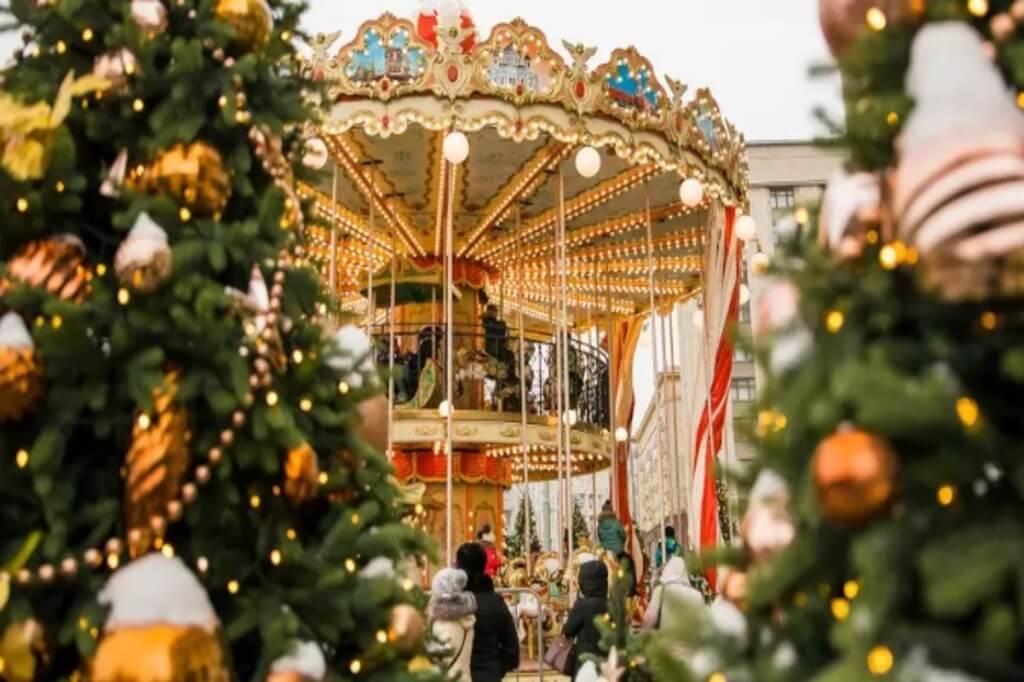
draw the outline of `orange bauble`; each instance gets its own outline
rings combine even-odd
[[[42,289],[64,300],[82,302],[89,292],[90,274],[87,269],[85,248],[77,237],[68,234],[32,241],[14,253],[6,264],[7,278],[0,280],[0,297],[15,284],[23,284]]]
[[[314,450],[307,443],[303,444],[289,451],[284,467],[285,477],[284,488],[285,494],[293,503],[302,503],[315,496],[319,482],[319,472],[318,459]]]
[[[199,627],[193,627],[156,624],[148,627],[124,628],[104,635],[92,661],[90,679],[126,682],[175,682],[192,679],[213,682],[228,682],[230,678],[224,663],[218,635]]]
[[[824,516],[831,522],[848,527],[861,525],[882,511],[892,499],[895,489],[897,457],[883,440],[861,431],[849,429],[840,431],[822,442],[815,453],[812,464],[815,483]]]
[[[360,438],[381,452],[386,450],[388,442],[388,402],[386,396],[380,395],[361,402],[357,409],[362,423],[357,433]]]
[[[143,190],[151,194],[162,194],[168,196],[197,215],[206,216],[215,216],[225,208],[231,193],[231,179],[220,152],[213,146],[201,140],[190,144],[179,144],[161,153],[136,181]]]

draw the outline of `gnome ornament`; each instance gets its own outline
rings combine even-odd
[[[150,293],[158,289],[171,275],[173,260],[167,234],[146,212],[139,214],[133,227],[116,252],[114,264],[115,273],[122,284],[143,293]]]
[[[966,23],[950,22],[930,25],[919,31],[912,48],[911,65],[906,77],[907,89],[917,105],[905,124],[899,144],[899,165],[891,179],[892,209],[897,237],[920,253],[925,285],[947,299],[960,300],[1024,295],[1024,119],[996,66],[988,58],[982,37]]]

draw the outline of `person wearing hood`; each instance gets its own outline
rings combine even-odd
[[[583,655],[600,655],[600,634],[594,620],[608,613],[608,591],[609,579],[607,567],[603,562],[595,560],[583,564],[579,571],[578,581],[580,594],[569,613],[563,629],[563,636],[575,642],[575,653],[574,674],[580,669]]]
[[[432,595],[428,610],[428,620],[432,632],[438,641],[452,655],[446,661],[447,677],[465,682],[471,682],[471,656],[473,651],[475,616],[477,606],[475,596],[466,590],[468,579],[466,572],[460,569],[446,568],[437,572],[432,581]]]
[[[626,530],[616,515],[610,500],[606,500],[602,506],[602,510],[598,518],[598,541],[603,548],[616,557],[624,553],[627,537]]]
[[[466,588],[474,595],[477,605],[470,665],[471,682],[501,682],[505,676],[519,667],[520,652],[518,634],[511,612],[503,599],[496,593],[493,582],[486,573],[487,555],[482,545],[475,543],[467,543],[458,548],[456,555],[456,566],[467,574]]]
[[[493,580],[497,575],[501,567],[501,560],[498,554],[496,546],[496,538],[489,524],[485,524],[477,534],[477,542],[482,545],[487,555],[487,560],[485,570],[486,574]]]
[[[686,564],[682,557],[673,556],[668,562],[662,572],[643,620],[644,629],[656,630],[663,627],[672,628],[679,624],[677,621],[680,615],[674,607],[680,604],[691,606],[704,606],[704,600],[701,592],[691,585]]]

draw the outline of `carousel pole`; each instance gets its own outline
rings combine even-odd
[[[675,426],[676,432],[672,440],[673,478],[675,489],[675,507],[672,513],[681,515],[683,511],[683,500],[684,492],[680,477],[679,426],[678,401],[677,388],[681,381],[681,372],[680,376],[672,381],[670,394],[671,406],[671,423]],[[676,354],[675,341],[675,325],[674,320],[676,307],[674,303],[668,325],[669,356],[671,361],[670,370],[680,367]]]
[[[598,529],[598,519],[597,484],[596,465],[592,465],[591,469],[592,521],[592,538],[596,548],[598,541],[597,531]],[[596,357],[597,342],[596,339],[596,326],[593,319],[593,307],[587,307],[587,342],[590,347],[587,352],[594,352]],[[595,266],[595,276],[597,275]]]
[[[608,371],[608,407],[609,429],[611,444],[611,464],[609,472],[609,483],[610,495],[616,514],[620,511],[617,498],[618,487],[618,452],[619,446],[616,436],[617,429],[615,415],[616,410],[615,399],[615,383],[614,368],[612,364],[612,343],[614,331],[614,325],[611,306],[611,278],[609,268],[605,266],[605,302],[607,350],[606,354]]]
[[[552,278],[557,281],[558,275],[557,264],[558,256],[557,239],[558,231],[556,222],[555,231],[556,249],[555,262],[548,277],[551,305],[549,309],[549,315],[555,334],[553,376],[549,373],[548,381],[554,396],[557,434],[556,465],[558,524],[559,533],[557,537],[559,561],[561,565],[565,567],[567,544],[563,541],[566,531],[565,508],[565,500],[563,482],[563,442],[561,426],[562,404],[562,394],[559,382],[561,377],[561,345],[562,341],[559,323],[555,316],[555,312],[557,307],[554,303],[554,285]]]
[[[367,263],[367,290],[368,294],[367,313],[367,335],[372,341],[374,318],[374,302],[375,296],[373,288],[373,271],[372,258]],[[375,232],[375,204],[371,197],[369,208],[369,232],[372,236]]]
[[[649,301],[651,309],[652,361],[655,387],[657,440],[659,455],[658,459],[659,473],[659,502],[660,516],[659,520],[663,565],[667,563],[667,540],[665,530],[666,507],[665,502],[665,456],[664,427],[662,409],[662,391],[658,384],[659,363],[658,358],[659,352],[657,322],[657,313],[655,291],[655,268],[653,238],[653,223],[652,219],[650,195],[648,190],[645,201],[648,267]]]
[[[389,379],[388,403],[387,456],[389,460],[393,460],[395,389],[395,379],[394,375],[395,363],[395,345],[396,329],[395,325],[396,303],[396,275],[397,261],[394,236],[392,234],[391,243],[392,258],[391,259],[390,296],[388,316],[389,320],[389,334],[388,351],[389,365],[388,373]]]
[[[338,242],[337,214],[336,216],[337,202],[338,168],[336,161],[333,170],[332,187],[331,200],[332,198],[331,210],[332,218],[331,223],[330,246],[330,260],[328,278],[330,297],[333,303],[337,295]]]
[[[711,360],[711,340],[707,313],[709,306],[707,286],[710,267],[710,258],[709,245],[702,242],[700,247],[701,261],[700,281],[703,318],[703,323],[700,331],[704,341],[701,345],[703,363],[706,375],[705,388],[705,396],[708,419],[705,435],[708,461],[713,464],[714,460],[714,442],[713,429],[714,417],[712,395],[712,386],[714,373]],[[713,471],[705,471],[705,475],[715,476]],[[698,534],[696,541],[699,549],[701,539]],[[717,497],[717,484],[715,493]]]
[[[567,517],[569,562],[571,563],[574,551],[574,525],[572,485],[573,466],[571,441],[572,421],[570,417],[571,410],[571,396],[569,388],[569,364],[568,296],[568,252],[567,248],[564,171],[560,166],[558,178],[559,232],[558,246],[561,253],[559,260],[560,286],[560,335],[562,339],[562,374],[560,378],[563,397],[564,413],[561,417],[564,442],[565,470],[565,489]],[[570,596],[574,593],[575,577],[570,570],[569,578]]]
[[[674,384],[675,380],[671,375],[672,368],[670,360],[667,336],[668,336],[667,327],[669,326],[668,315],[660,317],[660,345],[662,353],[662,363],[663,373],[668,383],[665,388],[668,395],[667,400],[662,402],[663,415],[666,425],[666,438],[667,442],[666,457],[672,465],[672,469],[676,469],[676,461],[674,454],[677,448],[673,445],[676,437],[675,422],[670,418],[674,411],[672,404],[675,395]],[[666,503],[668,515],[673,521],[673,527],[675,524],[676,497],[679,490],[675,490],[666,495]],[[666,471],[666,475],[671,476],[670,472]]]
[[[453,559],[453,491],[454,463],[453,440],[454,393],[453,388],[453,327],[454,323],[453,296],[453,236],[455,177],[455,168],[451,167],[448,175],[447,202],[447,213],[445,229],[445,308],[446,312],[445,349],[445,375],[446,387],[445,394],[447,403],[445,436],[446,441],[446,564],[451,566]]]
[[[524,512],[525,525],[524,538],[524,553],[526,558],[527,574],[532,577],[532,551],[530,518],[532,509],[532,500],[529,490],[529,449],[527,429],[527,401],[526,378],[525,345],[525,334],[522,291],[525,283],[526,264],[524,258],[520,255],[518,286],[516,287],[517,303],[517,319],[519,330],[519,344],[518,351],[520,394],[522,475],[524,495],[524,504],[528,505]],[[521,225],[521,205],[517,203],[516,216],[516,232],[517,238],[520,233]]]

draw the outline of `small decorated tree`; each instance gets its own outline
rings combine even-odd
[[[532,505],[532,500],[528,494],[524,494],[518,509],[513,526],[506,539],[506,551],[509,558],[524,557],[531,548],[540,544],[536,520]],[[526,543],[527,518],[530,531],[530,541]]]

